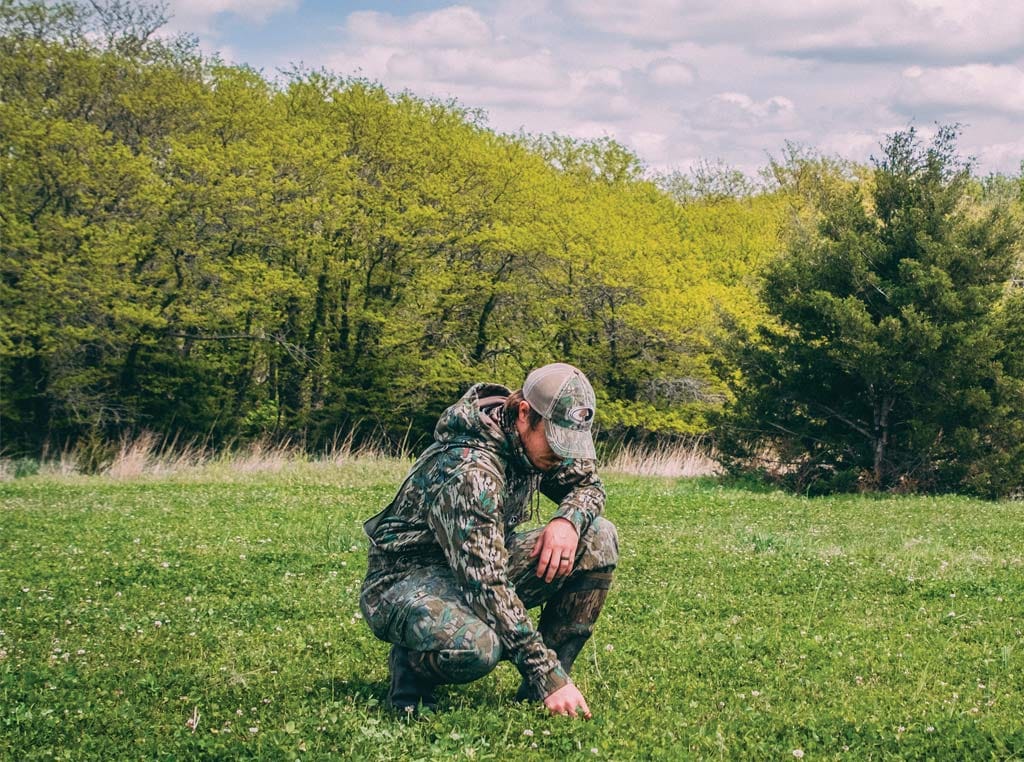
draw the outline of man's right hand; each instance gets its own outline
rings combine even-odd
[[[571,681],[547,696],[544,700],[545,707],[553,714],[564,715],[576,718],[581,716],[586,719],[591,719],[592,715],[583,696]]]

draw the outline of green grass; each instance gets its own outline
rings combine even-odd
[[[357,597],[366,557],[360,522],[390,499],[404,466],[377,464],[333,469],[294,468],[269,476],[206,472],[160,480],[63,479],[31,476],[0,484],[0,758],[18,760],[52,758],[479,759],[795,758],[868,758],[1004,759],[1024,757],[1024,591],[1024,503],[982,503],[962,498],[804,498],[718,486],[713,481],[610,477],[608,515],[619,527],[623,558],[596,636],[578,662],[575,676],[596,717],[589,723],[548,716],[538,707],[511,703],[519,678],[507,663],[479,682],[442,691],[443,713],[414,722],[394,718],[380,708],[386,692],[386,645],[374,639],[358,615]]]

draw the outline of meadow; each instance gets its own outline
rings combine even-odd
[[[440,712],[414,721],[385,712],[387,649],[361,621],[356,600],[367,554],[360,522],[390,499],[407,463],[368,459],[332,466],[292,465],[267,474],[216,465],[160,476],[136,477],[35,475],[0,482],[0,759],[616,759],[1018,759],[1024,757],[1024,551],[1020,542],[1024,504],[950,497],[850,496],[809,499],[708,478],[676,479],[608,473],[608,515],[619,527],[622,555],[615,585],[595,636],[578,661],[575,677],[595,714],[590,723],[547,716],[542,707],[512,703],[519,677],[508,663],[477,683],[442,690]]]

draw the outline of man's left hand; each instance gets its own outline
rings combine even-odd
[[[539,558],[536,576],[544,578],[546,583],[551,583],[554,579],[564,577],[571,573],[574,567],[576,550],[579,539],[575,526],[567,519],[559,517],[549,522],[538,539],[530,556]]]

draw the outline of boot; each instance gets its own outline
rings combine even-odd
[[[417,714],[424,708],[436,712],[437,705],[434,691],[437,683],[423,676],[414,669],[413,652],[399,645],[392,645],[389,658],[390,685],[387,700],[390,707],[396,711]]]

